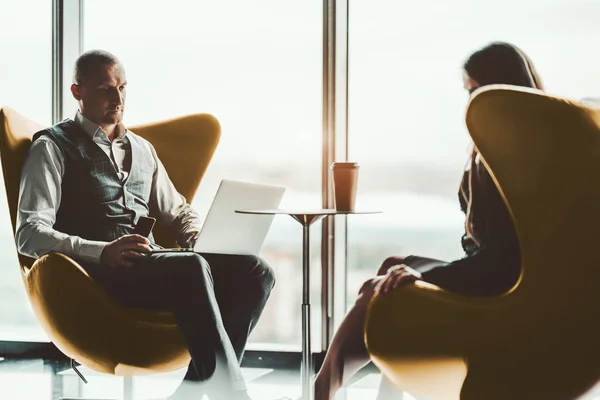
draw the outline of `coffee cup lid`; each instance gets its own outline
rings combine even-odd
[[[331,166],[331,168],[357,168],[359,167],[358,162],[342,161],[335,161]]]

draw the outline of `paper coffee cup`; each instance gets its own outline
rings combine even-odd
[[[341,211],[354,211],[358,181],[358,171],[359,165],[355,162],[334,162],[331,167],[333,176],[334,190],[334,197],[336,210]]]

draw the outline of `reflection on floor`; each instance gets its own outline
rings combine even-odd
[[[84,384],[71,369],[58,368],[61,372],[56,372],[56,363],[39,360],[18,360],[4,359],[0,358],[0,400],[57,400],[62,397],[115,400],[122,399],[124,387],[122,378],[96,373],[85,368],[79,368],[90,383]],[[272,400],[284,398],[299,399],[301,391],[298,371],[251,368],[244,368],[243,373],[248,384],[250,396],[256,400]],[[134,379],[134,400],[140,400],[165,397],[172,393],[180,382],[185,372],[183,370],[172,373]],[[367,373],[337,395],[335,400],[375,400],[380,377],[378,373]],[[600,387],[599,387],[579,400],[600,400]],[[404,400],[416,400],[413,396],[404,394]]]
[[[84,384],[71,369],[66,369],[61,372],[54,372],[53,364],[42,360],[0,360],[0,400],[57,400],[61,396],[102,399],[121,399],[124,391],[123,378],[99,374],[82,367],[78,368],[90,383]],[[243,373],[248,385],[250,397],[256,400],[273,400],[282,398],[299,399],[301,392],[298,371],[251,368],[243,368]],[[157,375],[150,377],[139,377],[134,379],[134,399],[138,400],[165,397],[172,393],[183,377],[185,371],[181,370],[173,373]],[[379,380],[379,374],[370,373],[355,382],[348,388],[340,392],[335,400],[364,400],[375,399]],[[404,400],[416,400],[409,396],[405,396]]]

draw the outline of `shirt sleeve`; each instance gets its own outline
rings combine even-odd
[[[440,267],[434,268],[422,274],[423,280],[436,285],[446,290],[467,295],[478,296],[484,296],[497,295],[507,291],[517,283],[521,272],[520,263],[520,253],[517,247],[484,247],[461,259]]]
[[[194,247],[200,232],[202,225],[201,219],[197,213],[187,202],[183,195],[179,193],[170,179],[166,170],[152,145],[150,147],[155,161],[156,167],[153,178],[150,201],[150,207],[156,214],[158,219],[175,237],[178,243],[183,247]]]
[[[64,165],[62,153],[56,144],[50,139],[42,136],[33,143],[22,169],[17,217],[16,244],[19,253],[36,259],[50,252],[58,252],[66,255],[78,261],[99,264],[101,254],[107,242],[92,241],[58,231],[53,228],[61,199],[61,188]]]

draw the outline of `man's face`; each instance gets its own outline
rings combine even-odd
[[[81,113],[87,118],[103,127],[122,123],[125,104],[126,90],[126,80],[124,68],[118,63],[113,65],[99,65],[96,69],[91,71],[84,81],[77,85],[72,85],[71,89],[74,97],[78,100]]]

